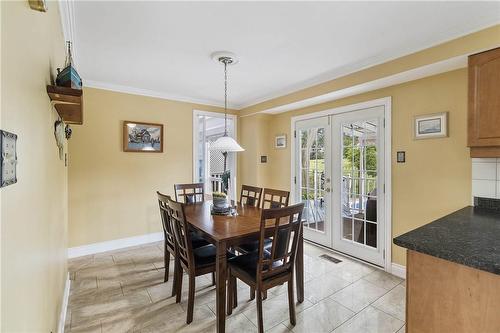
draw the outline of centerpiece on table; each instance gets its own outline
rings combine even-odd
[[[214,192],[212,193],[213,201],[212,210],[212,214],[217,215],[232,215],[232,208],[229,202],[229,200],[227,194],[222,192]]]

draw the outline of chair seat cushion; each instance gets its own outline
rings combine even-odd
[[[191,239],[192,247],[193,249],[205,246],[211,244],[206,240],[202,237],[202,236],[195,232],[191,232]]]
[[[195,263],[195,265],[198,267],[210,265],[215,264],[216,260],[216,248],[214,245],[210,244],[194,249],[193,248],[193,252]],[[230,259],[234,257],[234,254],[227,252],[227,258]]]
[[[252,252],[257,252],[259,249],[259,240],[257,240],[237,246],[237,249],[240,250],[240,249],[247,253]],[[269,249],[273,240],[267,238],[265,239],[264,240],[264,249]]]
[[[257,268],[259,256],[258,252],[253,252],[241,255],[232,258],[227,261],[232,270],[236,270],[246,275],[253,280],[257,279],[256,278]],[[264,251],[264,258],[269,259],[271,255],[268,251]],[[273,262],[273,268],[281,265],[281,261]]]

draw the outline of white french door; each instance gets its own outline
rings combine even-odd
[[[346,253],[380,266],[384,266],[385,234],[385,226],[384,209],[385,205],[384,174],[384,110],[382,106],[369,109],[349,112],[333,116],[332,121],[332,131],[335,136],[332,148],[335,158],[333,168],[335,182],[336,186],[333,187],[333,199],[332,208],[334,212],[333,241],[335,249]]]
[[[305,206],[303,216],[305,238],[315,242],[380,266],[384,266],[385,236],[385,167],[385,154],[384,107],[380,106],[319,117],[295,122],[295,202],[304,202]]]
[[[330,222],[331,188],[330,189],[331,176],[331,133],[329,121],[329,117],[322,117],[313,119],[296,122],[295,133],[297,162],[296,167],[297,173],[295,179],[296,185],[295,198],[295,202],[304,202],[305,206],[303,214],[303,225],[305,238],[331,248],[332,230]]]

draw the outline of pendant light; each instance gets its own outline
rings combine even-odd
[[[223,64],[224,66],[224,109],[225,113],[224,117],[225,125],[224,135],[216,140],[210,147],[211,150],[216,150],[224,152],[222,153],[233,152],[240,152],[245,150],[232,138],[228,135],[227,126],[227,85],[228,87],[227,78],[227,66],[236,64],[238,62],[232,53],[226,52],[217,52],[212,55],[213,59]]]

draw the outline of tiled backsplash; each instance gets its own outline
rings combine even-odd
[[[472,158],[472,196],[491,198],[500,198],[500,158]]]

